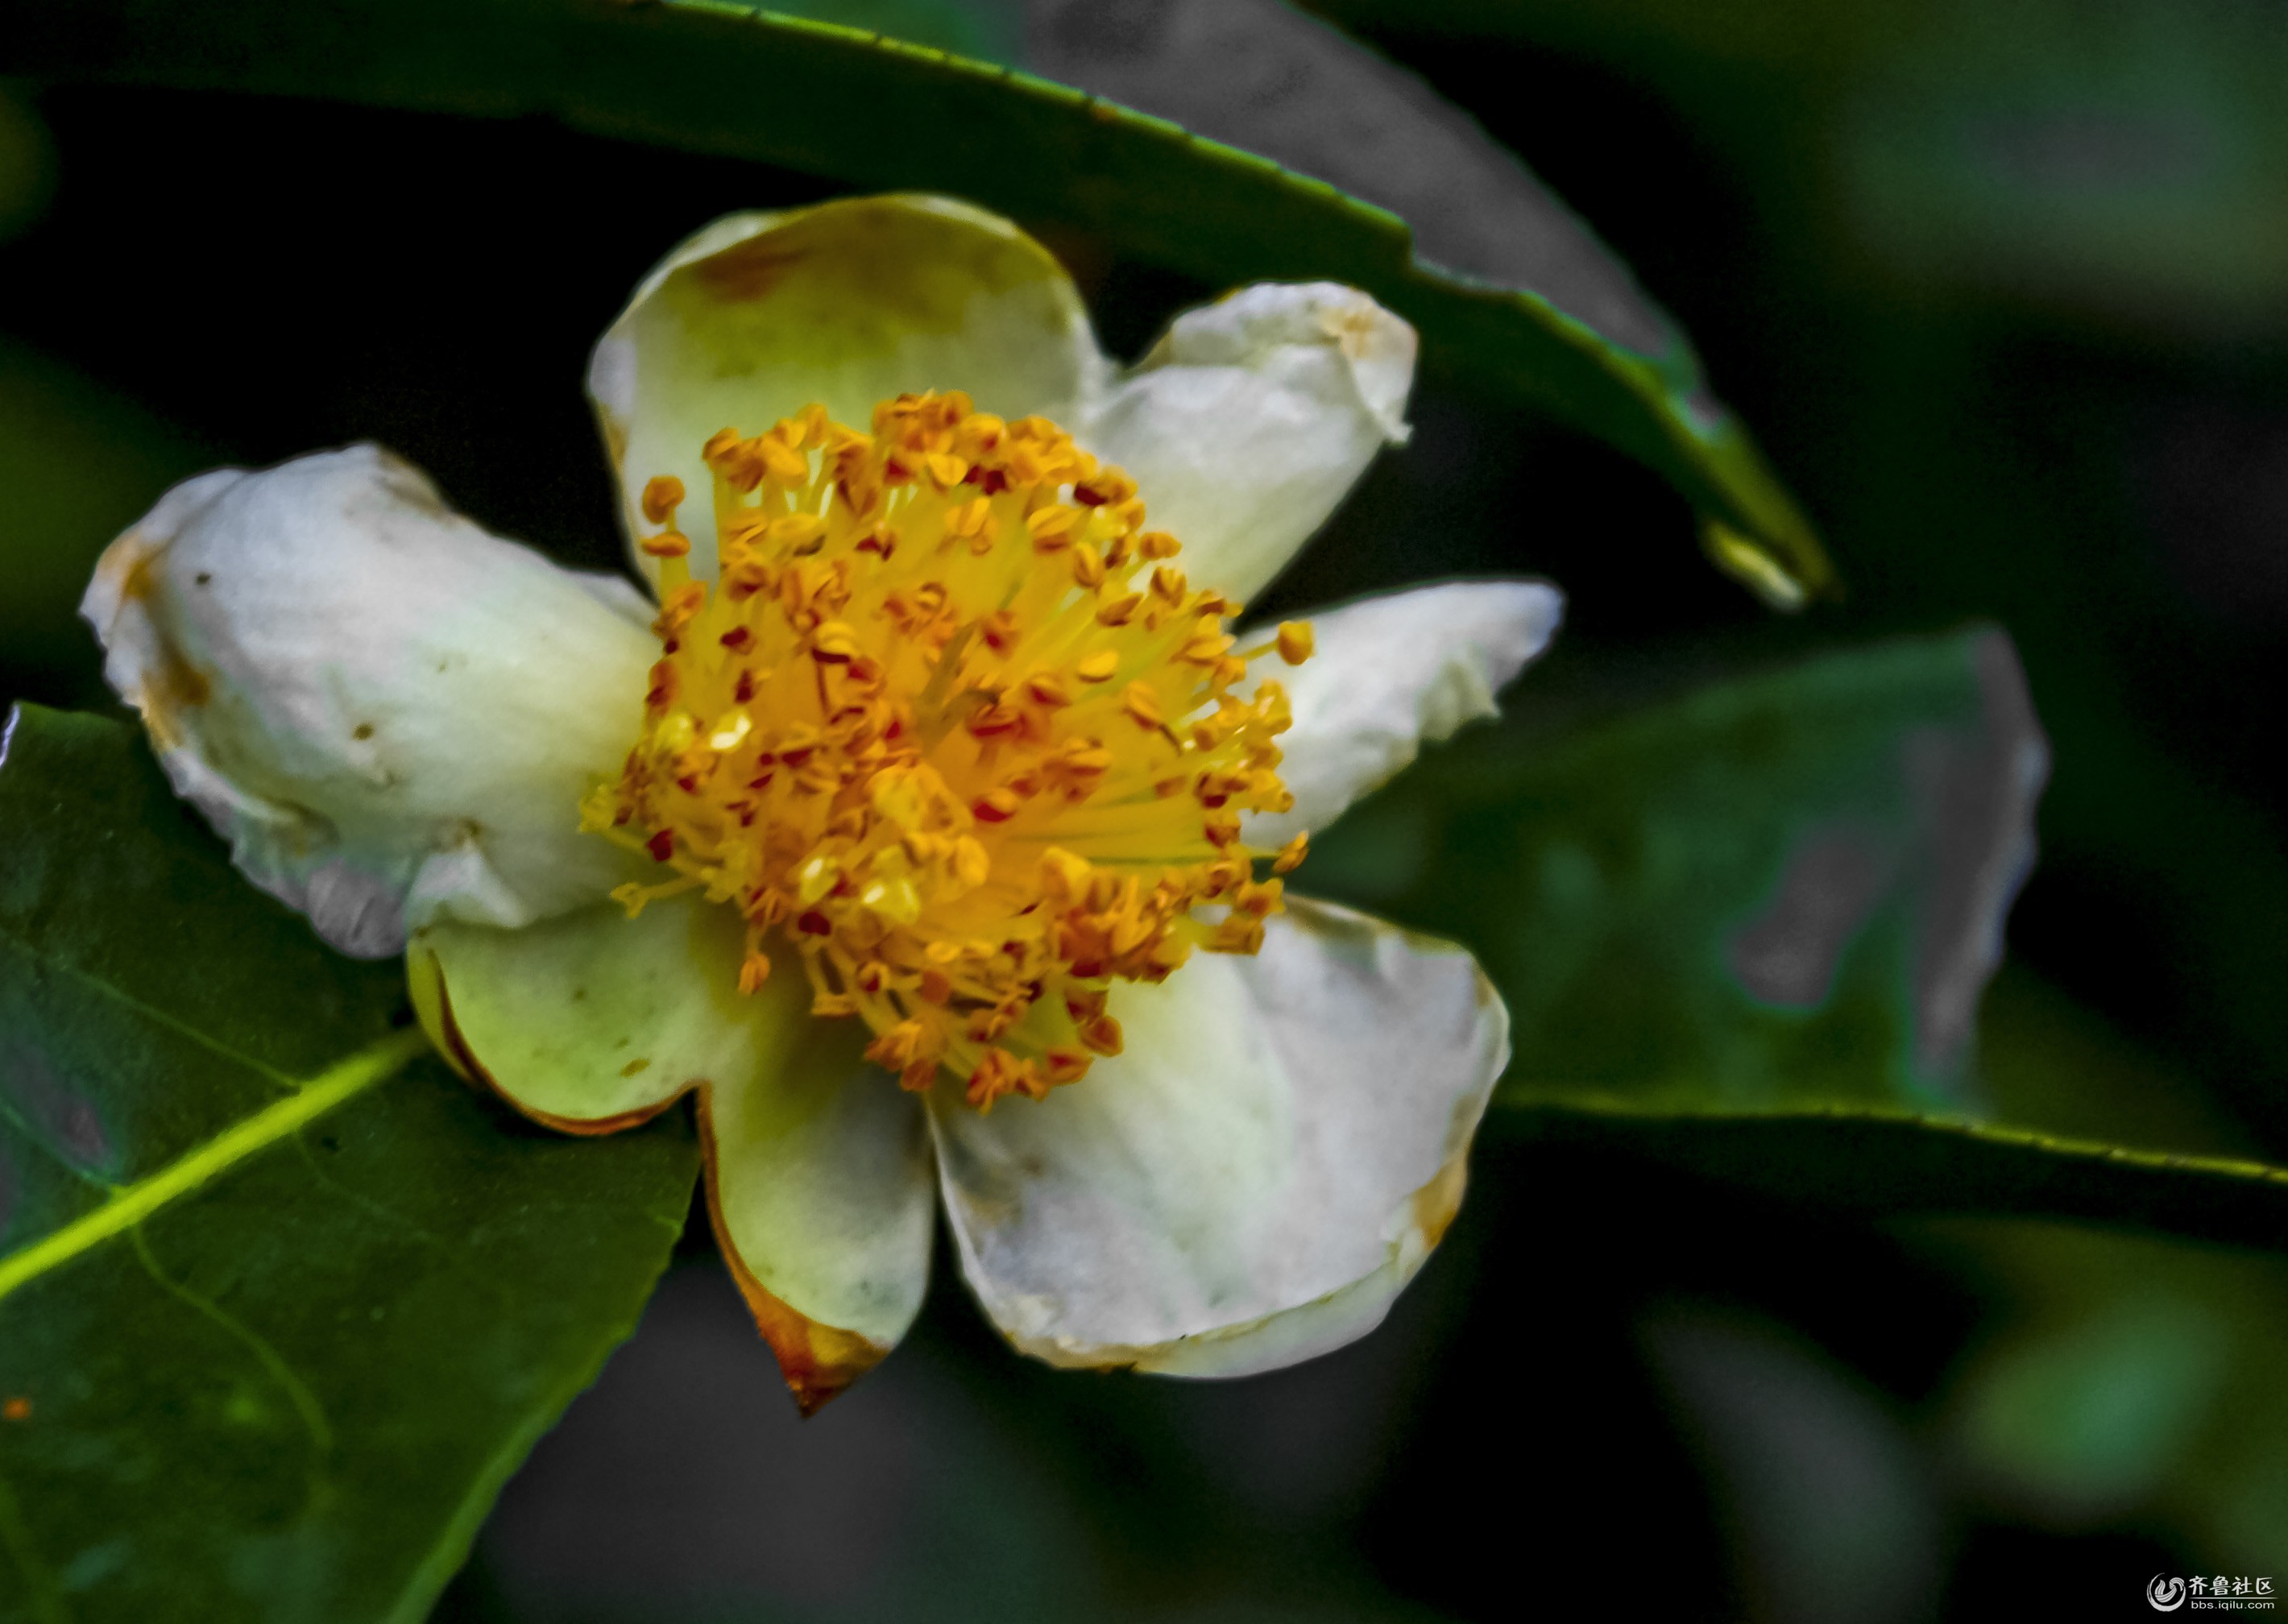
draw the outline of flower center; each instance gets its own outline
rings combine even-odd
[[[663,658],[653,667],[641,730],[617,781],[599,787],[583,804],[584,826],[649,855],[676,876],[615,891],[633,915],[650,899],[698,888],[748,921],[740,987],[752,993],[771,972],[774,946],[798,954],[819,1014],[862,1016],[876,1035],[866,1053],[918,1090],[949,1070],[981,1109],[1010,1092],[1038,1098],[1122,1047],[1107,997],[1116,981],[1162,981],[1196,949],[1252,954],[1306,841],[1264,852],[1240,841],[1242,812],[1287,810],[1275,738],[1290,725],[1284,691],[1267,679],[1238,694],[1251,660],[1273,652],[1294,664],[1310,654],[1309,626],[1289,622],[1259,647],[1237,651],[1223,623],[1240,606],[1186,582],[1173,537],[1147,529],[1134,483],[1038,416],[1005,424],[953,393],[901,397],[876,407],[870,436],[831,422],[817,405],[751,439],[726,429],[706,444],[722,563],[716,583],[692,579],[673,518],[686,493],[672,478],[652,480],[642,510],[663,531],[641,543],[661,564]]]

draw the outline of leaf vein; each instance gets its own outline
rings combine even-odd
[[[146,1272],[164,1291],[242,1344],[288,1397],[311,1438],[313,1448],[311,1499],[316,1499],[323,1488],[324,1462],[333,1449],[333,1430],[321,1402],[274,1347],[265,1338],[207,1296],[171,1278],[159,1265],[143,1226],[138,1224],[130,1232],[131,1243]]]
[[[0,929],[0,939],[36,964],[55,970],[214,1054],[246,1068],[278,1086],[290,1089],[299,1086],[293,1077],[203,1032],[183,1019],[133,996],[109,981],[65,960],[48,955],[13,931]]]
[[[23,1285],[58,1268],[93,1247],[129,1231],[155,1211],[195,1191],[249,1156],[258,1153],[313,1120],[399,1072],[426,1049],[426,1039],[417,1027],[397,1032],[355,1052],[298,1086],[297,1091],[248,1117],[147,1178],[117,1188],[108,1200],[40,1240],[0,1258],[0,1301]]]
[[[0,1477],[0,1544],[25,1579],[34,1617],[42,1624],[69,1624],[69,1616],[53,1577],[34,1552],[29,1529],[24,1523],[17,1498],[4,1477]]]

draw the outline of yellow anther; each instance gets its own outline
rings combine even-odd
[[[990,789],[972,803],[971,814],[980,821],[990,824],[1003,822],[1014,815],[1023,804],[1021,796],[1005,785]]]
[[[1083,515],[1076,510],[1061,506],[1051,506],[1037,510],[1026,517],[1026,526],[1035,549],[1043,552],[1058,551],[1068,545]]]
[[[1315,653],[1315,633],[1309,622],[1281,622],[1277,630],[1276,647],[1281,659],[1289,666],[1300,665]]]
[[[899,876],[893,879],[870,881],[862,889],[859,899],[861,905],[878,915],[902,924],[910,924],[919,918],[923,904],[919,891],[910,877]]]
[[[858,1015],[871,1030],[870,1057],[916,1091],[949,1073],[978,1106],[1071,1083],[1122,1042],[1108,995],[1171,975],[1198,948],[1244,951],[1282,905],[1276,879],[1254,880],[1259,858],[1238,842],[1241,816],[1292,804],[1275,772],[1288,703],[1274,683],[1237,698],[1257,649],[1237,649],[1224,627],[1236,606],[1189,587],[1127,474],[1099,463],[1044,418],[1002,422],[948,394],[900,397],[878,407],[864,434],[808,408],[750,438],[727,430],[706,443],[721,565],[719,589],[694,580],[674,530],[643,543],[660,562],[662,659],[650,669],[639,737],[619,776],[581,801],[581,827],[650,860],[663,882],[615,892],[630,910],[686,890],[740,908],[747,935],[737,985],[756,991],[782,947],[795,951],[818,1013]],[[682,493],[664,478],[645,490],[646,523],[670,527]]]
[[[1260,883],[1250,883],[1242,885],[1233,898],[1232,906],[1237,910],[1259,919],[1266,917],[1281,910],[1282,883],[1276,879]]]
[[[707,590],[703,582],[687,582],[663,594],[660,614],[654,622],[654,631],[664,639],[672,638],[696,615],[705,601]]]
[[[685,488],[679,479],[673,476],[659,476],[649,480],[645,487],[640,500],[641,511],[647,521],[655,524],[665,524],[686,497]]]
[[[772,479],[785,483],[798,483],[807,479],[808,461],[778,435],[767,435],[749,443],[765,474]]]
[[[1063,849],[1052,847],[1043,856],[1040,862],[1042,885],[1050,900],[1061,904],[1084,899],[1092,872],[1086,860]]]
[[[1235,913],[1221,922],[1210,939],[1204,945],[1212,952],[1231,954],[1251,955],[1259,951],[1265,936],[1265,927],[1259,920],[1246,914]]]
[[[824,539],[827,527],[823,519],[814,514],[798,513],[771,520],[765,533],[765,544],[795,556],[803,556],[818,551]]]
[[[912,772],[897,769],[887,769],[876,775],[870,788],[872,810],[900,826],[910,826],[920,819],[924,803],[924,788]]]
[[[688,555],[690,544],[687,537],[677,532],[671,530],[642,540],[640,543],[640,550],[648,556],[658,558],[679,558]]]
[[[1045,1057],[1045,1073],[1051,1085],[1061,1086],[1078,1081],[1086,1074],[1092,1063],[1091,1056],[1075,1048],[1059,1046],[1049,1048]]]
[[[867,1058],[889,1069],[902,1071],[923,1056],[929,1034],[928,1030],[919,1020],[907,1019],[899,1022],[879,1034],[865,1050]]]
[[[1195,636],[1185,643],[1180,652],[1180,657],[1188,662],[1212,666],[1219,661],[1226,652],[1235,646],[1236,639],[1232,636],[1216,631],[1206,631]]]
[[[1122,707],[1126,715],[1140,726],[1148,731],[1158,731],[1165,725],[1164,716],[1157,694],[1148,684],[1139,680],[1130,682],[1123,693]]]
[[[796,895],[806,905],[818,902],[832,891],[839,883],[842,872],[840,863],[830,856],[822,854],[809,859],[797,872]]]
[[[981,496],[955,507],[948,512],[945,521],[946,534],[966,540],[982,539],[989,541],[996,537],[998,527],[994,519],[990,499]]]
[[[1274,872],[1282,875],[1291,872],[1305,860],[1308,851],[1308,833],[1303,832],[1298,834],[1283,846],[1274,860],[1272,865]]]

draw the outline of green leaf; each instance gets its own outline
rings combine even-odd
[[[2030,844],[2045,747],[2006,636],[1984,630],[1851,650],[1615,717],[1536,725],[1537,695],[1569,692],[1559,663],[1521,684],[1508,735],[1466,737],[1353,812],[1315,844],[1308,880],[1470,943],[1510,1001],[1515,1052],[1504,1098],[1728,1113],[1844,1105],[1914,1112],[1964,1108],[1976,1098],[1969,1063],[1972,1019]]]
[[[1422,261],[1491,286],[1529,290],[1628,353],[1665,359],[1680,397],[1703,390],[1696,364],[1672,318],[1648,299],[1624,263],[1465,110],[1442,99],[1413,73],[1280,0],[1157,0],[1146,16],[1103,6],[1099,0],[1036,0],[1022,67],[1275,162],[1402,217]]]
[[[0,1620],[193,1618],[417,1619],[458,1564],[487,1506],[524,1454],[629,1331],[681,1227],[697,1166],[693,1135],[681,1114],[605,1142],[570,1140],[530,1129],[457,1081],[405,1025],[399,970],[342,959],[234,872],[124,725],[26,706],[13,717],[0,764],[0,821],[10,857],[0,871]]]
[[[2288,1169],[2244,1159],[2165,1153],[1994,1125],[1848,1109],[1736,1115],[1656,1113],[1535,1103],[1517,1109],[1500,1132],[1571,1152],[1612,1154],[1772,1198],[1881,1217],[1940,1215],[2035,1216],[2122,1224],[2166,1234],[2288,1251]]]
[[[2166,1526],[2176,1529],[2197,1559],[2233,1571],[2264,1572],[2288,1536],[2288,1392],[2278,1374],[2288,1364],[2288,1258],[2040,1225],[1933,1225],[1917,1242],[1976,1285],[1996,1311],[1949,1380],[1936,1419],[1953,1475],[1985,1501],[2061,1530]],[[2242,1141],[2189,1079],[2104,1020],[2020,971],[2006,971],[1997,982],[1981,1040],[1998,1101],[2012,1114],[2073,1130],[2232,1153]],[[2261,1238],[2173,1223],[2166,1229],[2216,1240]],[[2271,1243],[2277,1250],[2288,1221],[2276,1215]]]
[[[1495,1133],[1691,1175],[1736,1189],[1870,1214],[2012,1214],[2115,1223],[2238,1244],[2288,1249],[2288,1175],[2157,1115],[2137,1121],[2053,1117],[1978,1066],[1972,1024],[1998,954],[2003,917],[2025,864],[2044,760],[2041,735],[2006,637],[1977,630],[1850,651],[1618,716],[1536,725],[1530,677],[1506,738],[1465,740],[1423,763],[1315,840],[1308,882],[1473,945],[1512,1008],[1514,1050]]]
[[[1703,541],[1718,560],[1776,603],[1792,605],[1831,586],[1831,571],[1809,527],[1738,423],[1709,397],[1680,338],[1658,353],[1639,353],[1532,292],[1475,283],[1416,260],[1402,221],[1275,165],[1054,83],[842,28],[695,0],[632,6],[622,0],[349,0],[330,6],[257,0],[219,10],[187,0],[91,0],[71,8],[14,8],[0,24],[0,70],[44,82],[94,81],[303,96],[489,116],[552,116],[584,131],[804,169],[859,186],[951,191],[1023,218],[1098,233],[1124,251],[1213,281],[1328,278],[1365,288],[1417,324],[1436,357],[1638,456],[1673,483],[1703,514]]]
[[[2288,123],[2276,90],[2288,59],[2288,31],[2271,7],[2142,0],[2093,8],[2067,0],[2027,0],[2001,9],[1970,0],[1747,0],[1718,8],[1683,0],[1614,0],[1592,7],[1555,0],[1313,0],[1312,9],[1370,36],[1399,44],[1486,42],[1589,58],[1653,91],[1697,137],[1727,152],[1727,167],[1784,210],[1811,212],[1776,229],[1832,236],[1861,289],[1872,278],[1989,295],[1999,290],[2171,339],[2193,330],[2230,341],[2278,329],[2288,285],[2288,244],[2268,226],[2288,173]],[[1820,187],[1804,186],[1801,165],[1814,153],[1826,175]]]

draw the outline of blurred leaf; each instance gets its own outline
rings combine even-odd
[[[36,218],[47,202],[53,186],[53,155],[46,131],[38,117],[13,86],[0,83],[0,241],[14,234]]]
[[[1530,679],[1510,741],[1477,736],[1426,761],[1330,831],[1315,847],[1310,878],[1405,913],[1473,945],[1510,1002],[1515,1050],[1504,1099],[1730,1113],[1842,1105],[1960,1109],[1974,1102],[1968,1047],[1978,994],[1998,955],[2000,924],[2027,864],[2046,750],[2006,636],[1979,630],[1840,653],[1615,717],[1533,730]]]
[[[2278,91],[2288,61],[2288,22],[2276,10],[2215,0],[2123,0],[2095,5],[2047,0],[2004,8],[1950,6],[1900,36],[1855,78],[1840,110],[1835,143],[1846,227],[1867,257],[1895,276],[2012,291],[2162,330],[2277,330],[2288,287],[2288,238],[2276,203],[2288,184],[2288,121]]]
[[[0,487],[10,493],[0,526],[0,680],[42,667],[71,670],[91,681],[99,661],[96,646],[74,613],[99,551],[171,485],[213,461],[192,439],[122,397],[44,358],[0,339]]]
[[[2288,184],[2288,113],[2276,91],[2288,63],[2288,21],[2276,8],[2235,0],[2029,0],[2002,7],[1966,0],[1870,0],[1843,7],[1812,0],[1748,0],[1717,9],[1680,0],[1617,0],[1590,8],[1552,0],[1313,0],[1311,9],[1370,35],[1489,38],[1599,57],[1658,87],[1699,131],[1727,143],[1744,172],[1760,171],[1799,206],[1807,190],[1792,147],[1815,154],[1837,208],[1819,223],[1851,250],[1852,274],[2031,297],[2042,304],[2164,332],[2277,333],[2288,293],[2288,240],[2276,202]],[[1773,123],[1802,115],[1807,127],[1776,140]]]
[[[1948,1382],[1942,1437],[1954,1471],[1980,1499],[2049,1526],[2080,1530],[2163,1518],[2187,1532],[2199,1557],[2235,1571],[2268,1572],[2288,1537],[2288,1394],[2278,1375],[2288,1365],[2288,1261],[2040,1226],[1938,1230],[1932,1242],[1957,1269],[1985,1286],[1999,1310]],[[2212,1150],[2237,1147],[2231,1126],[2205,1113],[2198,1090],[2097,1018],[2020,971],[1998,980],[1982,1030],[1987,1073],[2003,1108],[2022,1118]],[[2181,1232],[2223,1240],[2264,1238],[2193,1226]],[[2275,1248],[2288,1221],[2275,1219]]]
[[[346,961],[238,875],[162,779],[131,728],[28,706],[16,713],[0,763],[0,816],[11,858],[0,873],[0,1620],[196,1618],[417,1619],[460,1561],[487,1507],[519,1460],[632,1327],[684,1219],[697,1158],[683,1117],[604,1143],[571,1140],[520,1127],[429,1059],[417,1030],[392,1026],[403,997],[395,969]]]
[[[1764,1196],[1878,1217],[1942,1215],[2052,1217],[2127,1225],[2196,1239],[2288,1251],[2288,1169],[2248,1160],[2146,1151],[2115,1143],[2063,1138],[2023,1129],[1866,1110],[1786,1111],[1744,1115],[1656,1113],[1535,1103],[1518,1105],[1505,1134],[1574,1151],[1617,1153]]]
[[[1823,1351],[1768,1320],[1731,1306],[1672,1300],[1654,1303],[1639,1319],[1640,1336],[1730,1529],[1744,1604],[1740,1615],[1768,1624],[1911,1624],[1935,1615],[1943,1570],[1943,1521],[1913,1438],[1884,1395]]]
[[[1499,1094],[1505,1135],[1666,1167],[1764,1195],[1866,1213],[2021,1214],[2109,1222],[2268,1248],[2288,1248],[2288,1171],[2237,1155],[2181,1155],[2165,1110],[2130,1123],[2016,1118],[2006,1100],[1997,1126],[1971,1042],[1979,998],[1998,958],[2003,920],[2028,861],[2046,753],[2006,637],[1979,630],[1845,652],[1613,717],[1533,727],[1530,682],[1508,739],[1467,738],[1419,764],[1315,841],[1309,883],[1472,944],[1510,1004],[1515,1056]]]
[[[44,82],[96,81],[307,96],[489,116],[552,115],[581,131],[801,168],[857,185],[952,191],[1024,218],[1095,232],[1124,251],[1219,283],[1263,278],[1342,280],[1370,290],[1414,322],[1443,360],[1613,443],[1662,472],[1700,510],[1710,550],[1774,601],[1791,604],[1831,586],[1831,572],[1811,531],[1738,424],[1701,392],[1687,352],[1641,355],[1609,340],[1537,293],[1482,286],[1417,262],[1402,221],[1276,166],[1067,88],[892,41],[698,0],[632,6],[615,0],[404,0],[314,7],[291,0],[252,0],[222,12],[183,0],[102,0],[62,11],[16,9],[0,21],[0,69]]]
[[[1416,75],[1325,24],[1275,0],[1147,0],[1147,4],[1108,6],[1096,0],[1033,0],[1024,67],[1261,156],[1402,217],[1424,262],[1497,286],[1531,290],[1622,348],[1667,365],[1675,393],[1689,397],[1704,388],[1688,346],[1672,318],[1648,299],[1625,265],[1512,154]]]

